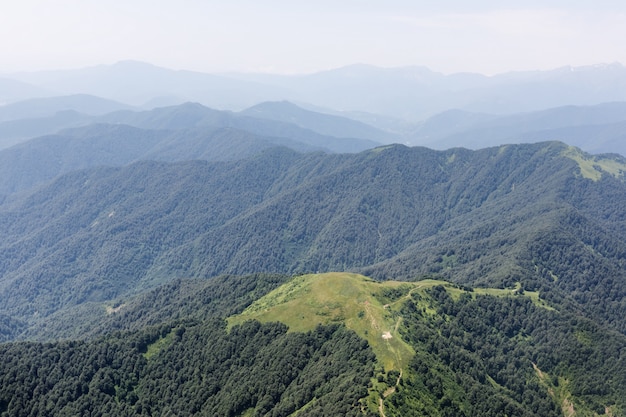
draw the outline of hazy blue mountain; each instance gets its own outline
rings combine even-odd
[[[365,65],[354,65],[314,74],[286,77],[258,75],[239,75],[239,79],[252,80],[286,88],[293,93],[292,101],[309,103],[342,111],[356,110],[400,118],[414,122],[450,109],[459,109],[477,113],[507,114],[539,110],[566,105],[589,105],[612,101],[626,101],[626,69],[619,64],[584,67],[568,67],[547,71],[532,71],[500,74],[492,76],[460,73],[447,75],[435,72],[423,67],[381,68]]]
[[[592,105],[609,102],[626,100],[626,68],[617,62],[613,64],[578,67],[569,66],[547,71],[535,71],[500,74],[492,77],[488,86],[467,92],[473,96],[471,101],[462,108],[471,111],[501,114],[533,111],[569,105]]]
[[[560,68],[549,71],[534,71],[500,74],[492,76],[465,73],[441,74],[423,67],[381,68],[365,65],[354,65],[312,74],[289,76],[258,74],[208,74],[189,71],[174,71],[139,62],[126,61],[111,65],[61,71],[12,74],[13,78],[65,94],[91,94],[139,106],[165,97],[167,104],[194,101],[219,109],[241,110],[262,102],[287,100],[294,103],[305,103],[338,111],[371,113],[415,122],[450,109],[458,109],[480,113],[506,114],[539,110],[566,105],[590,105],[605,102],[626,100],[626,69],[620,64]]]
[[[183,98],[172,95],[168,95],[166,96],[158,96],[151,99],[139,107],[143,110],[149,110],[161,107],[167,107],[179,105],[183,104],[188,101]]]
[[[618,153],[626,157],[626,121],[622,122],[594,125],[586,125],[525,132],[521,138],[528,142],[538,142],[548,140],[563,140],[586,151],[594,154],[611,153]]]
[[[383,131],[367,124],[353,120],[349,118],[307,110],[287,101],[279,102],[264,102],[240,112],[239,114],[252,117],[279,121],[287,123],[291,123],[306,129],[309,129],[321,134],[335,137],[368,139],[384,143],[390,143],[398,140],[397,136],[391,133]]]
[[[513,126],[509,128],[505,127],[472,130],[452,135],[435,142],[429,142],[428,146],[439,149],[460,146],[475,149],[482,147],[493,146],[509,143],[532,143],[553,140],[560,140],[594,154],[605,153],[616,153],[626,156],[626,122],[591,125],[577,125],[550,129],[528,130],[519,131]]]
[[[484,113],[475,113],[457,109],[451,109],[435,115],[408,129],[405,138],[409,143],[416,145],[424,145],[433,147],[439,149],[443,148],[437,144],[439,140],[457,133],[465,132],[483,124],[498,118],[498,116]],[[468,144],[466,147],[471,148]],[[462,146],[457,144],[456,146]]]
[[[166,129],[170,130],[214,126],[227,124],[233,117],[233,113],[229,111],[222,111],[213,109],[202,105],[198,103],[187,102],[180,105],[163,107],[142,111],[121,111],[110,113],[97,120],[104,123],[120,123],[142,128],[153,129]]]
[[[53,134],[63,129],[89,124],[93,121],[93,117],[124,109],[131,109],[132,107],[121,103],[86,94],[78,94],[67,96],[57,96],[41,98],[33,98],[12,103],[0,107],[0,150],[28,139],[48,134]]]
[[[212,107],[232,109],[248,107],[264,100],[280,98],[275,88],[268,89],[264,85],[226,78],[221,76],[190,71],[179,71],[162,68],[150,64],[134,61],[123,61],[112,65],[102,65],[80,69],[12,74],[14,78],[66,94],[90,94],[139,106],[160,97],[178,97],[177,101],[197,101]]]
[[[430,118],[416,128],[407,139],[412,143],[440,149],[455,147],[463,147],[474,149],[511,143],[527,143],[554,140],[559,140],[593,153],[619,153],[626,156],[626,144],[621,140],[626,133],[624,123],[626,119],[626,102],[613,102],[590,106],[564,106],[541,111],[502,116],[469,113],[460,111],[450,111]]]
[[[353,120],[357,121],[395,135],[402,135],[414,125],[401,119],[363,111],[339,111],[326,107],[316,106],[309,103],[298,102],[297,105],[302,108],[311,111]]]
[[[362,111],[405,119],[414,119],[426,114],[432,113],[434,109],[444,110],[450,107],[447,89],[455,87],[451,85],[441,88],[447,77],[423,67],[391,68],[387,69],[359,64],[312,74],[288,77],[270,76],[255,77],[251,79],[267,82],[288,89],[294,98],[286,97],[290,100],[304,102],[341,111]],[[466,84],[463,74],[450,80],[450,84],[457,82],[459,88],[464,88]],[[478,79],[485,78],[477,75]]]
[[[28,139],[53,133],[66,128],[88,124],[93,120],[94,117],[71,110],[58,111],[55,115],[38,118],[29,118],[0,122],[0,149],[3,149]]]
[[[31,119],[54,116],[57,112],[71,110],[88,115],[100,115],[124,109],[131,109],[128,105],[94,96],[85,94],[74,94],[76,95],[50,97],[25,100],[13,103],[0,107],[0,122],[23,119]]]
[[[322,150],[296,141],[283,138],[264,137],[233,128],[214,128],[210,127],[169,130],[143,129],[121,124],[93,124],[87,126],[62,131],[57,134],[39,137],[0,151],[0,195],[9,195],[48,181],[61,174],[80,169],[99,166],[123,166],[138,160],[177,161],[200,159],[210,161],[224,161],[242,159],[258,153],[265,149],[276,146],[285,146],[300,152]]]
[[[0,150],[29,138],[56,133],[61,129],[74,127],[91,123],[120,123],[148,129],[185,129],[205,127],[231,127],[249,131],[256,134],[305,143],[311,147],[323,149],[333,152],[353,152],[377,146],[382,142],[390,142],[395,136],[354,120],[304,110],[293,105],[288,109],[284,106],[283,111],[263,112],[263,118],[257,110],[256,117],[251,117],[252,110],[238,113],[216,110],[194,103],[189,103],[140,111],[130,110],[129,106],[92,96],[84,95],[69,96],[27,100],[0,108]],[[286,113],[290,113],[297,118],[290,120]]]
[[[50,91],[44,89],[24,82],[8,78],[0,77],[0,106],[13,102],[38,97],[43,97],[53,95]]]
[[[195,103],[187,103],[182,105],[139,112],[127,110],[110,113],[100,117],[88,116],[69,111],[59,113],[49,118],[17,120],[0,124],[0,144],[12,145],[30,135],[58,132],[29,140],[7,149],[0,150],[1,172],[0,195],[8,195],[48,180],[59,174],[73,170],[101,165],[120,166],[139,160],[177,161],[195,159],[214,160],[231,160],[247,157],[271,146],[285,146],[297,151],[354,152],[375,147],[380,143],[365,139],[326,136],[290,123],[252,117],[230,112],[211,109]],[[347,119],[332,118],[345,126],[362,126]],[[83,127],[60,131],[63,127],[85,125]],[[333,117],[321,115],[320,120]],[[379,132],[371,127],[369,132]]]
[[[224,127],[240,129],[259,135],[276,138],[282,138],[302,143],[315,148],[324,149],[331,152],[357,152],[380,145],[380,142],[358,137],[337,137],[318,133],[310,129],[301,127],[296,124],[283,121],[251,117],[243,113],[215,110],[196,103],[186,103],[181,105],[155,109],[142,112],[116,112],[105,116],[98,120],[109,123],[121,123],[143,128],[160,129],[173,129],[207,127]],[[345,124],[353,124],[346,121]]]

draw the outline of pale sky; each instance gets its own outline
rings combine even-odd
[[[359,63],[388,67],[420,65],[445,73],[470,72],[492,74],[516,70],[550,69],[568,65],[579,66],[617,62],[626,63],[626,1],[597,0],[543,1],[436,0],[428,1],[394,0],[222,0],[0,0],[0,73],[35,70],[77,68],[126,60],[138,60],[173,69],[186,69],[207,72],[241,72],[308,73]]]

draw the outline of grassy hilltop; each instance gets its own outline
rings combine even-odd
[[[591,350],[607,348],[600,341],[601,330],[594,336],[582,330],[572,336],[565,323],[569,320],[541,299],[538,292],[524,291],[519,284],[509,289],[461,287],[445,281],[430,279],[414,282],[385,281],[379,282],[358,274],[333,272],[298,276],[255,301],[241,313],[228,319],[230,329],[254,319],[263,323],[280,322],[286,324],[291,332],[308,332],[320,325],[341,324],[369,342],[378,363],[366,403],[369,411],[381,415],[423,415],[437,415],[442,404],[462,416],[490,410],[478,410],[467,394],[476,390],[475,396],[493,398],[498,408],[508,408],[515,415],[525,415],[531,410],[538,410],[539,415],[552,415],[572,409],[580,415],[602,415],[592,409],[605,407],[613,415],[621,415],[619,409],[612,405],[611,395],[586,395],[585,390],[609,393],[613,388],[580,388],[592,384],[581,370],[589,366],[581,363],[569,368]],[[577,346],[582,333],[587,333],[585,346]],[[520,343],[524,346],[512,354],[510,348]],[[558,347],[562,343],[571,346],[572,352]],[[502,363],[510,363],[505,372],[501,370]],[[545,373],[543,367],[548,367],[553,374]],[[556,368],[550,361],[561,363]],[[576,379],[577,388],[570,385]]]
[[[374,350],[378,359],[387,370],[392,369],[400,370],[406,365],[414,353],[412,349],[398,334],[398,325],[401,319],[385,295],[398,290],[405,292],[431,285],[431,282],[411,283],[392,282],[377,282],[358,274],[342,273],[324,273],[326,274],[304,275],[296,278],[266,295],[254,303],[239,315],[230,318],[229,325],[237,324],[247,320],[254,319],[264,322],[278,321],[287,324],[291,331],[310,331],[320,324],[341,323],[368,341]]]
[[[399,330],[402,319],[400,311],[404,301],[411,299],[412,294],[417,293],[424,297],[424,291],[435,286],[444,286],[456,299],[464,291],[444,281],[430,279],[417,282],[383,281],[379,282],[359,274],[334,272],[330,273],[303,275],[295,278],[256,301],[240,314],[229,318],[230,326],[249,320],[258,320],[262,322],[281,322],[289,326],[290,331],[303,332],[312,330],[318,325],[341,323],[368,341],[385,370],[400,370],[406,367],[415,352],[412,347],[403,340]],[[476,293],[499,296],[512,294],[513,290],[491,289],[476,289]],[[529,292],[525,294],[541,305],[538,294]],[[427,310],[432,308],[429,303],[424,303],[423,308]]]

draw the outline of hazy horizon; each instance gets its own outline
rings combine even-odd
[[[558,70],[563,68],[580,69],[615,65],[624,66],[622,62],[617,61],[611,62],[601,62],[578,66],[567,64],[551,68],[537,69],[525,69],[505,71],[491,74],[487,74],[478,72],[466,71],[450,72],[446,73],[436,70],[425,65],[413,64],[415,65],[387,66],[357,62],[336,67],[307,72],[285,74],[278,72],[248,71],[243,70],[221,71],[200,71],[187,68],[172,68],[167,66],[155,64],[151,62],[132,59],[125,59],[114,62],[63,68],[53,68],[36,70],[2,71],[0,68],[0,76],[8,77],[36,73],[72,71],[79,71],[91,68],[102,67],[111,67],[127,63],[151,66],[167,70],[178,71],[185,71],[216,75],[265,75],[288,76],[303,76],[315,74],[327,71],[331,71],[340,70],[346,68],[362,66],[387,70],[417,68],[424,68],[435,73],[440,73],[445,75],[464,74],[475,74],[490,77],[511,73],[519,72],[550,71]]]
[[[219,3],[196,0],[177,2],[170,0],[148,0],[98,2],[94,0],[25,0],[5,5],[0,20],[0,74],[29,71],[75,69],[129,60],[145,62],[171,69],[215,73],[239,72],[244,73],[305,74],[359,64],[388,68],[422,66],[445,74],[468,72],[490,75],[514,71],[546,70],[569,66],[577,67],[626,61],[626,51],[619,42],[626,37],[626,4],[615,1],[528,1],[520,6],[504,5],[500,2],[481,0],[470,5],[459,1],[446,1],[435,4],[397,0],[386,2],[346,0],[339,3],[326,0],[310,4],[273,0],[260,3],[246,0]]]

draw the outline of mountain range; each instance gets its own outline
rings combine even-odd
[[[13,98],[0,108],[0,147],[5,148],[34,137],[57,133],[62,129],[106,121],[120,124],[118,110],[137,112],[170,107],[191,102],[222,112],[222,123],[232,116],[240,127],[244,117],[295,125],[325,136],[370,140],[379,143],[401,143],[443,149],[459,146],[474,149],[511,143],[528,143],[559,140],[592,153],[619,153],[625,156],[623,103],[626,99],[626,70],[619,64],[559,68],[551,71],[522,72],[485,76],[478,74],[440,74],[423,67],[385,68],[356,65],[308,75],[284,76],[261,74],[207,74],[188,71],[174,71],[139,62],[127,61],[112,65],[73,70],[11,74],[4,78],[6,86],[0,85],[0,95]],[[255,126],[252,133],[273,136],[275,129],[265,129]],[[14,85],[31,86],[17,91]],[[289,132],[290,139],[294,139],[296,132]]]
[[[354,65],[312,74],[285,76],[261,74],[210,74],[188,71],[175,71],[136,61],[124,61],[112,65],[91,67],[83,69],[7,74],[4,79],[48,91],[53,95],[89,94],[138,106],[151,102],[169,105],[192,101],[220,109],[241,110],[264,101],[288,100],[297,103],[307,103],[326,108],[345,111],[359,111],[390,116],[415,122],[440,112],[455,108],[468,111],[501,114],[533,111],[566,105],[587,105],[626,100],[626,71],[620,63],[583,67],[565,67],[552,70],[506,73],[492,76],[464,73],[446,75],[432,71],[425,67],[381,68],[364,65]],[[22,99],[31,98],[36,94],[25,91]],[[6,97],[16,97],[7,89]]]
[[[454,147],[467,147],[475,149],[507,143],[530,143],[551,140],[561,140],[592,153],[615,153],[626,154],[623,138],[625,133],[623,124],[626,113],[626,104],[621,101],[590,106],[565,106],[539,111],[504,116],[500,116],[451,110],[432,117],[420,124],[408,136],[411,143],[442,149]]]
[[[128,62],[83,70],[20,74],[1,97],[14,97],[31,82],[30,99],[0,106],[0,412],[0,416],[61,415],[383,416],[624,416],[626,412],[626,304],[626,152],[622,139],[626,121],[620,65],[485,77],[472,74],[441,75],[420,67],[387,70],[359,65],[307,76],[215,75],[161,69],[141,63]],[[206,107],[223,99],[231,100],[228,110]],[[146,102],[172,104],[159,108]]]
[[[5,340],[79,338],[78,342],[0,344],[3,361],[0,412],[53,409],[64,415],[95,407],[124,415],[157,413],[241,415],[248,413],[287,415],[301,409],[318,416],[334,409],[342,415],[472,415],[559,416],[572,409],[584,415],[623,415],[623,359],[619,353],[626,344],[623,300],[626,264],[625,159],[617,156],[595,157],[558,142],[512,145],[474,151],[459,149],[441,151],[392,145],[354,154],[299,153],[281,146],[232,161],[135,162],[121,167],[94,167],[63,174],[51,182],[11,196],[0,205],[1,333]],[[241,385],[242,374],[281,375],[263,386]],[[378,281],[354,275],[301,273],[348,270],[365,273]],[[50,370],[37,376],[11,372],[34,367]],[[35,395],[21,395],[19,389],[27,384]],[[225,316],[233,328],[226,333]]]
[[[45,317],[61,309],[71,309],[86,302],[102,302],[160,284],[173,277],[209,277],[225,273],[242,274],[261,272],[293,273],[341,270],[361,271],[379,279],[408,279],[433,273],[462,284],[507,287],[519,282],[526,290],[542,290],[552,302],[567,293],[567,299],[588,311],[589,316],[623,331],[626,325],[620,319],[621,299],[612,286],[622,283],[626,226],[622,205],[626,195],[623,179],[626,161],[617,157],[591,157],[557,142],[532,145],[517,145],[474,151],[461,150],[439,151],[394,145],[354,154],[301,154],[285,148],[270,148],[257,155],[229,162],[185,161],[174,163],[146,161],[114,168],[97,167],[71,172],[26,192],[10,196],[0,208],[3,242],[0,251],[2,270],[2,312],[28,322],[30,317]],[[596,306],[584,300],[601,290],[605,301]],[[595,270],[587,270],[582,264],[592,263]],[[546,245],[560,250],[546,252]]]

